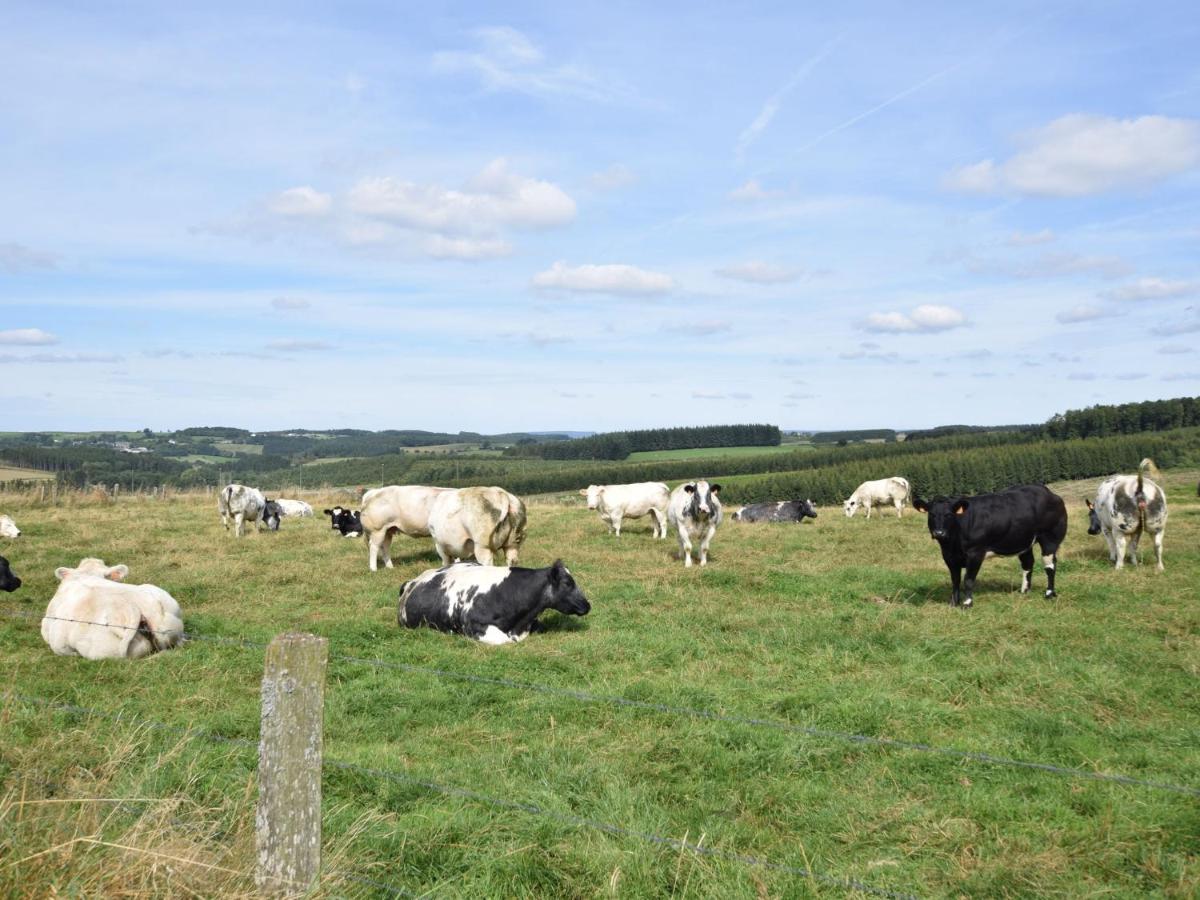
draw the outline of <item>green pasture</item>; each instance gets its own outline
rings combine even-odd
[[[396,595],[404,580],[437,563],[428,539],[396,538],[394,569],[369,573],[364,542],[336,537],[323,519],[285,520],[281,531],[233,539],[222,530],[211,499],[184,496],[47,507],[2,497],[24,534],[0,548],[26,585],[0,600],[0,660],[15,698],[0,700],[0,896],[252,896],[256,750],[138,724],[141,719],[256,740],[262,648],[200,639],[141,662],[95,662],[50,655],[36,621],[3,613],[40,612],[55,589],[54,568],[93,555],[131,567],[130,582],[155,582],[180,600],[190,632],[261,642],[292,628],[328,636],[331,656],[326,687],[326,758],[414,778],[406,782],[325,765],[325,876],[314,897],[392,896],[382,884],[430,897],[617,897],[777,898],[860,896],[846,881],[919,897],[1193,897],[1200,893],[1200,798],[1194,794],[855,741],[844,735],[871,736],[1200,789],[1200,514],[1195,471],[1166,473],[1171,507],[1164,574],[1149,566],[1113,571],[1100,538],[1088,537],[1082,502],[1096,481],[1063,484],[1072,519],[1060,562],[1057,600],[1043,600],[1044,575],[1035,570],[1034,592],[1022,597],[1016,559],[987,561],[970,611],[948,607],[949,578],[920,515],[847,519],[834,507],[804,525],[722,525],[705,568],[683,568],[672,537],[655,542],[646,519],[629,522],[618,540],[584,506],[531,503],[522,563],[541,567],[562,556],[594,606],[585,619],[545,614],[546,631],[502,649],[396,624]],[[527,690],[495,679],[722,714],[732,721]],[[774,864],[758,865],[648,840],[656,835]],[[32,697],[102,711],[107,717],[41,707]],[[337,657],[385,660],[392,669]]]

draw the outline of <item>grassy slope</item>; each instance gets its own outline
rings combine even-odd
[[[4,481],[29,480],[53,480],[55,476],[54,473],[35,469],[9,466],[0,464],[0,482]]]
[[[628,457],[629,461],[636,462],[657,460],[741,456],[753,456],[772,453],[814,449],[811,444],[785,443],[778,446],[721,447],[671,450],[634,452]]]
[[[40,611],[54,589],[53,568],[93,553],[132,566],[132,578],[165,586],[181,601],[190,630],[263,639],[292,627],[329,635],[333,652],[868,734],[1200,786],[1200,611],[1195,600],[1200,514],[1193,473],[1172,474],[1166,569],[1112,571],[1077,502],[1094,484],[1067,486],[1073,520],[1061,562],[1058,602],[1011,593],[1020,580],[1015,559],[987,562],[972,612],[947,607],[948,578],[920,517],[848,520],[832,509],[805,526],[723,525],[706,569],[686,569],[668,556],[675,543],[651,541],[645,520],[630,523],[619,543],[580,508],[534,506],[523,562],[543,566],[562,554],[595,606],[585,620],[546,617],[551,630],[515,647],[494,649],[436,633],[400,631],[394,622],[397,587],[436,560],[426,542],[398,538],[394,571],[368,573],[363,542],[334,538],[321,520],[286,521],[282,532],[229,540],[208,505],[188,499],[57,509],[14,508],[25,535],[2,548],[27,585],[0,607]],[[646,832],[654,832],[926,896],[1193,895],[1200,891],[1200,807],[1195,797],[613,706],[334,660],[327,684],[327,755]],[[246,873],[252,865],[254,750],[180,742],[175,735],[13,703],[0,711],[0,857],[0,894],[142,890],[148,894],[250,891],[244,877],[89,843],[25,859],[82,834]],[[798,876],[714,859],[341,771],[326,770],[327,870],[351,866],[379,880],[446,896],[805,896],[819,892]],[[50,656],[31,621],[0,617],[0,662],[20,692],[255,738],[262,651],[202,642],[139,663],[94,663]],[[142,806],[34,805],[48,796],[165,798]],[[326,894],[372,892],[329,876]]]

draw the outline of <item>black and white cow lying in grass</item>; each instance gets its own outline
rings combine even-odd
[[[423,573],[401,587],[398,611],[398,624],[411,628],[423,626],[464,635],[484,643],[497,645],[521,641],[538,628],[537,618],[544,610],[555,610],[563,614],[583,616],[590,612],[590,604],[560,559],[551,566],[539,569],[479,565],[475,563],[459,563]]]
[[[811,500],[801,500],[758,503],[745,506],[733,513],[732,518],[737,521],[748,522],[802,522],[805,517],[817,518],[818,513]]]
[[[12,592],[20,588],[22,583],[20,578],[15,575],[10,568],[8,561],[4,557],[0,556],[0,590],[7,592]]]
[[[347,509],[336,505],[333,509],[323,509],[323,514],[331,517],[331,529],[338,532],[344,537],[360,537],[363,532],[360,511]]]

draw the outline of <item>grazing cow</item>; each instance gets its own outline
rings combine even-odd
[[[538,628],[537,617],[550,608],[566,615],[586,615],[590,610],[590,604],[560,559],[551,566],[539,569],[491,566],[463,563],[426,571],[402,586],[397,618],[400,625],[415,628],[425,625],[438,630],[461,634],[487,644],[497,645],[521,641]]]
[[[282,516],[291,517],[312,517],[314,514],[312,507],[307,503],[299,500],[279,498],[275,501],[280,508]]]
[[[363,529],[360,511],[347,509],[337,505],[333,508],[323,510],[323,514],[331,517],[331,529],[338,532],[344,537],[356,538],[361,536]]]
[[[859,506],[865,507],[867,520],[871,517],[872,506],[895,505],[898,517],[902,517],[902,508],[911,496],[911,489],[908,481],[901,477],[891,477],[862,483],[844,503],[844,510],[847,517],[853,517]]]
[[[664,483],[647,482],[625,485],[589,485],[587,489],[578,492],[587,499],[587,509],[599,511],[601,521],[608,525],[609,532],[619,537],[623,518],[638,518],[649,514],[653,522],[653,535],[658,538],[665,538],[667,534],[667,523],[666,516],[670,498],[669,488]]]
[[[278,531],[281,519],[284,514],[281,506],[278,501],[267,499],[260,514],[260,519],[269,531]]]
[[[256,528],[261,529],[262,525],[261,514],[266,504],[265,496],[257,489],[238,484],[228,484],[219,494],[218,507],[224,527],[228,532],[231,519],[234,523],[236,536],[241,537],[245,534],[244,521],[256,522]]]
[[[153,585],[132,585],[122,583],[129,571],[125,565],[107,566],[101,559],[87,558],[76,568],[59,567],[54,573],[61,583],[49,604],[41,624],[42,636],[54,653],[65,656],[76,655],[92,660],[128,658],[135,659],[176,646],[183,637],[183,623],[179,605],[169,593]]]
[[[808,499],[802,500],[798,500],[760,503],[742,507],[733,513],[732,518],[737,521],[750,522],[802,522],[805,517],[816,518],[818,514],[815,505]]]
[[[707,564],[707,553],[709,545],[723,517],[721,504],[717,496],[720,490],[720,484],[710,485],[704,480],[679,485],[671,494],[667,518],[676,529],[685,567],[692,566],[692,541],[695,536],[700,535],[699,563],[702,567]]]
[[[390,549],[393,537],[399,532],[412,537],[430,537],[430,515],[435,500],[443,494],[452,493],[455,489],[415,485],[393,485],[368,491],[363,494],[361,512],[362,528],[368,539],[369,569],[376,572],[379,561],[387,568],[393,568]]]
[[[1140,463],[1137,475],[1117,475],[1105,480],[1098,489],[1095,503],[1086,501],[1089,512],[1089,534],[1103,534],[1108,545],[1110,558],[1118,569],[1123,568],[1128,541],[1128,554],[1134,565],[1138,565],[1137,546],[1143,531],[1153,535],[1158,571],[1163,571],[1163,540],[1168,511],[1165,494],[1159,485],[1145,477],[1145,472],[1153,466],[1151,459],[1145,459]]]
[[[495,554],[503,550],[507,565],[512,566],[518,561],[520,548],[526,533],[526,507],[518,497],[499,487],[469,487],[444,491],[435,498],[429,516],[428,525],[435,547],[444,566],[457,559],[468,560],[473,556],[482,565],[491,565]]]
[[[0,515],[0,537],[9,538],[16,538],[20,536],[21,532],[12,518],[7,515]]]
[[[4,557],[0,556],[0,590],[7,592],[12,592],[21,587],[22,581],[10,568],[8,561]]]
[[[952,605],[972,606],[975,578],[987,555],[1018,556],[1022,571],[1021,593],[1027,593],[1030,587],[1033,564],[1033,543],[1039,543],[1047,579],[1046,598],[1055,597],[1055,573],[1058,549],[1067,532],[1067,512],[1063,499],[1042,485],[1013,486],[1000,492],[953,499],[940,497],[927,502],[917,497],[913,497],[913,508],[928,514],[927,524],[932,538],[938,542],[952,581]],[[961,599],[960,580],[964,565],[966,569],[965,599]]]

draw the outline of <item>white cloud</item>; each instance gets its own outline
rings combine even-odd
[[[1067,380],[1078,381],[1092,381],[1096,379],[1096,375],[1094,373],[1084,372],[1074,372],[1067,375]]]
[[[605,169],[594,173],[588,177],[587,182],[590,187],[596,190],[605,191],[616,190],[631,185],[636,181],[636,177],[628,167],[622,164],[614,164]]]
[[[864,331],[886,333],[928,333],[944,331],[967,325],[966,315],[951,306],[931,304],[923,304],[906,313],[897,312],[871,313],[859,327]]]
[[[0,243],[0,269],[11,274],[19,274],[30,271],[56,269],[58,261],[54,255],[38,251],[21,244],[11,243]]]
[[[1124,120],[1098,115],[1068,114],[1018,137],[1022,150],[999,165],[990,159],[955,169],[944,179],[947,188],[970,193],[1012,192],[1025,195],[1063,197],[1089,196],[1112,190],[1147,185],[1200,166],[1200,121],[1154,115]]]
[[[24,328],[20,329],[0,330],[0,345],[12,345],[31,346],[50,345],[58,343],[58,337],[39,328]]]
[[[60,364],[87,363],[116,363],[125,360],[122,356],[114,354],[80,353],[39,353],[21,356],[9,354],[0,354],[0,363],[21,363]]]
[[[1089,303],[1082,303],[1058,313],[1055,317],[1058,322],[1065,324],[1072,324],[1112,317],[1118,313],[1109,308]]]
[[[280,216],[290,218],[318,218],[326,215],[332,210],[333,200],[331,195],[320,192],[309,186],[300,186],[287,189],[268,199],[267,206],[269,211]]]
[[[283,352],[300,352],[321,351],[334,349],[332,345],[324,341],[301,339],[278,339],[267,342],[266,346],[272,350]]]
[[[674,288],[674,282],[668,275],[622,264],[568,266],[564,261],[556,261],[550,268],[535,275],[532,281],[534,287],[545,289],[557,289],[570,291],[636,295],[665,294]]]
[[[271,299],[271,305],[274,309],[281,310],[299,310],[311,308],[311,302],[302,298],[280,296]]]
[[[427,255],[436,259],[456,259],[465,260],[492,259],[509,255],[514,251],[511,242],[497,238],[483,238],[447,237],[440,235],[434,235],[424,241],[422,246]]]
[[[713,391],[698,390],[692,392],[691,396],[695,399],[710,400],[748,400],[753,399],[753,395],[745,392],[734,392],[728,393]]]
[[[434,53],[432,60],[433,71],[443,74],[465,73],[477,76],[486,91],[493,92],[509,91],[540,96],[574,96],[596,101],[609,101],[631,97],[632,92],[613,78],[602,80],[580,65],[548,63],[541,49],[521,31],[507,26],[477,28],[471,33],[478,45],[474,52],[446,51]]]
[[[728,195],[729,199],[740,202],[758,202],[777,196],[777,192],[764,190],[757,179],[750,179],[742,185],[730,191]]]
[[[974,274],[995,275],[1018,278],[1039,278],[1060,277],[1085,274],[1096,274],[1106,278],[1117,278],[1130,272],[1130,265],[1119,257],[1109,256],[1091,256],[1065,251],[1054,253],[1044,253],[1030,259],[1002,260],[981,258],[966,254],[966,269]]]
[[[1187,319],[1177,320],[1152,327],[1150,332],[1162,336],[1175,336],[1200,332],[1200,314]]]
[[[350,191],[347,198],[348,209],[357,214],[419,230],[450,234],[488,232],[503,226],[523,228],[546,228],[567,224],[576,217],[576,204],[561,188],[549,182],[521,176],[509,171],[506,160],[498,159],[492,162],[462,190],[446,189],[436,185],[422,184],[385,176],[362,179]]]
[[[731,265],[715,270],[717,275],[731,279],[762,284],[774,284],[785,283],[797,280],[802,275],[800,271],[764,261],[755,260]]]
[[[1131,301],[1175,298],[1194,294],[1200,292],[1200,282],[1173,280],[1149,277],[1140,279],[1105,292],[1102,296],[1115,301]]]
[[[1163,376],[1161,380],[1169,382],[1185,381],[1194,382],[1200,387],[1200,372],[1173,372]]]
[[[735,149],[736,154],[740,158],[770,124],[787,95],[802,83],[816,66],[826,57],[838,40],[834,39],[828,43],[815,55],[804,62],[785,84],[765,101],[757,116],[741,133],[738,137]]]
[[[1027,246],[1047,243],[1055,241],[1056,237],[1050,229],[1046,228],[1039,231],[1030,233],[1018,231],[1012,232],[1007,239],[1006,243],[1011,246]]]

